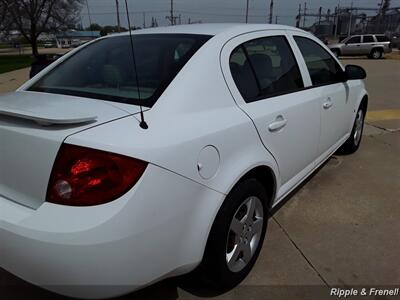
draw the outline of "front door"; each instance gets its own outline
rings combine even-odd
[[[360,55],[361,47],[361,36],[354,36],[345,42],[345,46],[342,49],[342,54],[345,55]]]
[[[305,63],[309,72],[312,89],[317,97],[319,97],[319,106],[321,118],[321,135],[319,145],[319,152],[320,158],[318,163],[325,159],[327,155],[331,154],[343,140],[348,133],[353,113],[348,93],[349,89],[347,83],[343,83],[343,69],[339,64],[319,42],[304,35],[298,34],[293,37],[303,57]]]

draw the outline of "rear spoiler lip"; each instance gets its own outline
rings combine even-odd
[[[66,99],[60,96],[34,92],[24,91],[18,91],[5,94],[0,96],[0,118],[4,116],[32,121],[42,126],[59,125],[71,125],[85,123],[94,121],[98,119],[98,116],[91,106],[90,100],[83,101],[77,97],[73,97]]]
[[[94,121],[97,119],[97,116],[92,116],[65,118],[57,118],[46,116],[36,115],[32,112],[15,109],[7,108],[9,109],[0,108],[0,115],[33,121],[42,126],[59,125],[68,125],[86,123]]]

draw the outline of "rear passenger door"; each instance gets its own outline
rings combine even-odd
[[[343,82],[343,69],[336,60],[318,40],[310,37],[301,33],[296,34],[292,36],[302,54],[303,60],[302,64],[306,65],[309,76],[306,83],[309,89],[313,91],[318,100],[321,119],[321,133],[319,145],[319,159],[317,163],[321,162],[329,155],[347,138],[353,117],[353,105],[349,99],[349,88],[348,83]]]
[[[304,90],[304,85],[302,74],[305,70],[300,70],[285,31],[271,30],[242,35],[231,40],[225,45],[221,54],[221,66],[230,91],[239,107],[252,119],[264,145],[276,160],[279,167],[282,188],[278,193],[278,198],[299,181],[302,177],[313,169],[318,150],[318,142],[320,131],[320,120],[319,99],[312,91]]]
[[[371,51],[373,47],[376,43],[373,35],[366,35],[362,36],[362,44],[360,52],[362,54],[370,54]]]

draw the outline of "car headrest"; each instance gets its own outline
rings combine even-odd
[[[272,74],[272,68],[273,68],[271,59],[268,55],[264,54],[256,53],[258,54],[253,54],[249,56],[249,58],[255,70],[255,71],[259,78],[266,78],[271,76]]]

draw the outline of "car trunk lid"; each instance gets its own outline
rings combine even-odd
[[[45,201],[48,181],[59,148],[67,136],[75,133],[128,115],[132,113],[117,107],[108,102],[91,99],[70,96],[22,91],[0,96],[0,196],[10,200],[32,208],[37,208]]]

